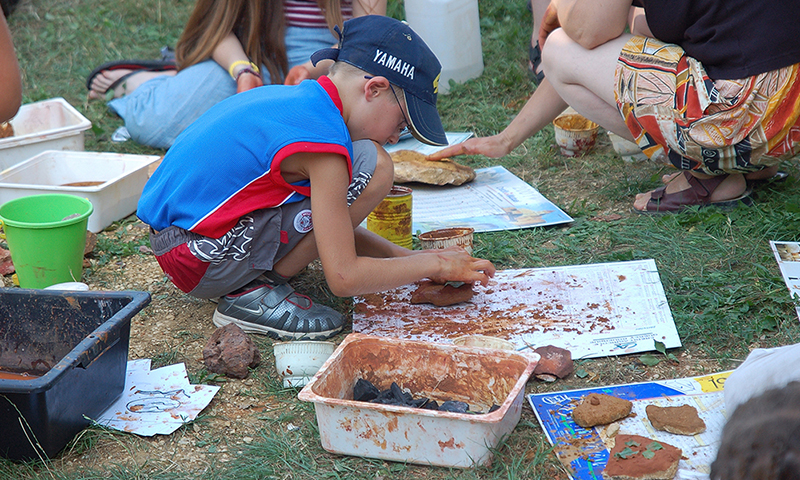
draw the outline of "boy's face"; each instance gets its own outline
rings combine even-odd
[[[405,110],[405,106],[400,103],[399,99],[393,91],[388,95],[386,95],[389,105],[385,112],[386,123],[385,128],[389,134],[383,143],[397,144],[400,135],[409,125],[407,118],[407,114]]]
[[[382,77],[374,77],[380,83],[381,87],[371,87],[367,84],[367,89],[376,88],[372,93],[378,92],[375,99],[369,103],[369,113],[363,124],[363,136],[381,144],[389,143],[394,144],[398,142],[400,134],[408,127],[408,115],[404,102],[401,102],[392,85]]]

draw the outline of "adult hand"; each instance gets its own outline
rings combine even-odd
[[[505,143],[500,135],[496,135],[488,137],[479,137],[471,138],[459,144],[453,145],[429,155],[428,160],[435,161],[448,157],[463,155],[483,155],[492,158],[498,158],[507,155],[510,151],[507,144]]]
[[[544,12],[540,25],[538,42],[541,49],[543,48],[546,40],[550,33],[556,29],[561,27],[556,8],[551,2]]]
[[[263,81],[261,77],[248,72],[240,74],[237,80],[237,94],[263,85]]]
[[[304,80],[312,78],[310,71],[303,65],[299,65],[290,69],[284,81],[284,85],[296,85],[300,83]]]
[[[440,274],[429,277],[434,282],[443,284],[449,281],[458,281],[468,283],[479,283],[484,285],[488,285],[489,279],[494,276],[496,270],[492,263],[487,260],[472,257],[462,247],[454,246],[446,249],[438,250],[430,250],[429,252],[436,254],[440,260],[441,268]]]

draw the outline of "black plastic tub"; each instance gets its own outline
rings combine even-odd
[[[124,386],[129,344],[131,319],[151,301],[148,292],[125,291],[119,292],[92,291],[85,292],[0,288],[0,403],[0,456],[14,460],[24,460],[54,457],[94,418],[105,411],[121,394]],[[34,375],[29,379],[7,379],[14,374]]]

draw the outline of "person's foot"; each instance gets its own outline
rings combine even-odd
[[[263,284],[237,294],[231,294],[221,297],[213,316],[213,323],[219,328],[233,322],[246,332],[262,334],[283,340],[323,340],[333,337],[342,330],[345,322],[344,316],[329,307],[315,304],[307,296],[296,293],[288,283],[279,284]]]
[[[779,168],[778,164],[758,171],[745,174],[744,175],[745,180],[750,181],[755,181],[767,179],[773,177],[778,173]],[[673,179],[682,174],[681,170],[670,174],[666,174],[661,177],[662,183],[666,184],[670,183]]]
[[[705,195],[702,199],[702,203],[696,200],[692,203],[687,203],[686,206],[705,204],[714,204],[737,199],[743,196],[747,189],[745,178],[740,174],[730,174],[709,192],[704,190],[704,185],[690,185],[686,172],[681,171],[669,176],[665,187],[636,195],[633,208],[641,212],[653,210],[652,205],[647,205],[652,199],[661,198],[677,197],[682,192],[687,192],[691,190],[700,191],[697,193]],[[707,175],[696,174],[696,178],[702,181],[713,178]]]
[[[88,99],[105,99],[108,91],[112,89],[114,98],[119,98],[129,94],[145,82],[158,76],[167,75],[175,75],[176,70],[160,71],[137,70],[127,69],[111,69],[109,70],[103,70],[92,79],[88,95]]]

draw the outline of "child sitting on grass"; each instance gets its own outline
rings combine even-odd
[[[461,248],[415,251],[402,248],[358,226],[387,194],[393,183],[393,162],[381,145],[397,142],[401,131],[407,126],[419,140],[432,145],[446,145],[446,138],[435,104],[441,65],[422,39],[404,23],[384,16],[365,16],[345,21],[338,48],[320,50],[311,57],[314,63],[324,59],[336,60],[328,75],[296,86],[270,85],[240,93],[215,105],[179,136],[144,189],[136,214],[151,227],[151,245],[164,272],[179,289],[199,298],[221,297],[212,321],[219,327],[233,322],[247,331],[284,339],[326,339],[343,330],[344,316],[295,292],[286,281],[319,257],[329,287],[336,296],[350,296],[386,290],[428,277],[439,282],[453,281],[486,283],[496,270],[489,261],[473,258]]]

